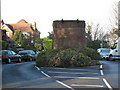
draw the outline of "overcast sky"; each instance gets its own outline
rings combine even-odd
[[[17,23],[19,20],[24,19],[28,22],[31,23],[32,23],[35,21],[37,23],[37,27],[38,29],[41,33],[41,37],[45,37],[49,34],[47,33],[53,30],[52,25],[53,21],[56,20],[62,20],[60,19],[69,20],[75,20],[79,19],[80,20],[84,20],[87,22],[99,23],[105,27],[107,27],[107,24],[109,24],[109,18],[111,17],[112,13],[113,3],[116,1],[120,1],[118,0],[1,0],[1,19],[3,19],[5,23]]]

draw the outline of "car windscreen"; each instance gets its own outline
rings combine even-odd
[[[101,52],[104,53],[109,53],[110,51],[110,49],[101,49]]]
[[[35,54],[35,52],[33,51],[28,50],[24,51],[20,51],[19,53],[20,55],[23,54]]]
[[[15,55],[18,54],[13,51],[10,52],[14,55]]]

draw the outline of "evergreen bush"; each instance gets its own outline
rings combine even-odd
[[[45,51],[38,54],[36,62],[37,66],[44,67],[79,67],[84,66],[95,65],[99,62],[98,61],[93,59],[96,59],[96,55],[97,55],[95,51],[92,49],[88,48],[84,49],[87,51],[81,51],[73,49],[59,50],[51,50],[53,49]],[[93,56],[92,54],[93,52]],[[98,55],[97,57],[99,57]]]

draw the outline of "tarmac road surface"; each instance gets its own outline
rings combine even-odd
[[[57,90],[59,87],[59,89],[61,88],[64,90],[66,89],[71,90],[71,89],[74,90],[80,89],[80,90],[84,89],[85,90],[87,89],[94,90],[92,89],[96,90],[100,89],[101,90],[105,89],[106,90],[114,90],[114,88],[118,88],[118,70],[119,64],[118,66],[119,61],[100,61],[101,63],[101,65],[85,67],[73,68],[53,68],[43,67],[39,68],[35,66],[35,62],[33,61],[31,62],[14,63],[10,64],[3,64],[2,69],[2,87],[5,88],[27,88],[27,90],[32,88],[37,89],[47,89],[49,88]]]

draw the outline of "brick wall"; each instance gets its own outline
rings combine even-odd
[[[85,21],[73,20],[62,20],[60,21],[53,21],[53,49],[61,49],[74,48],[81,49],[85,47],[86,45],[85,30]]]

